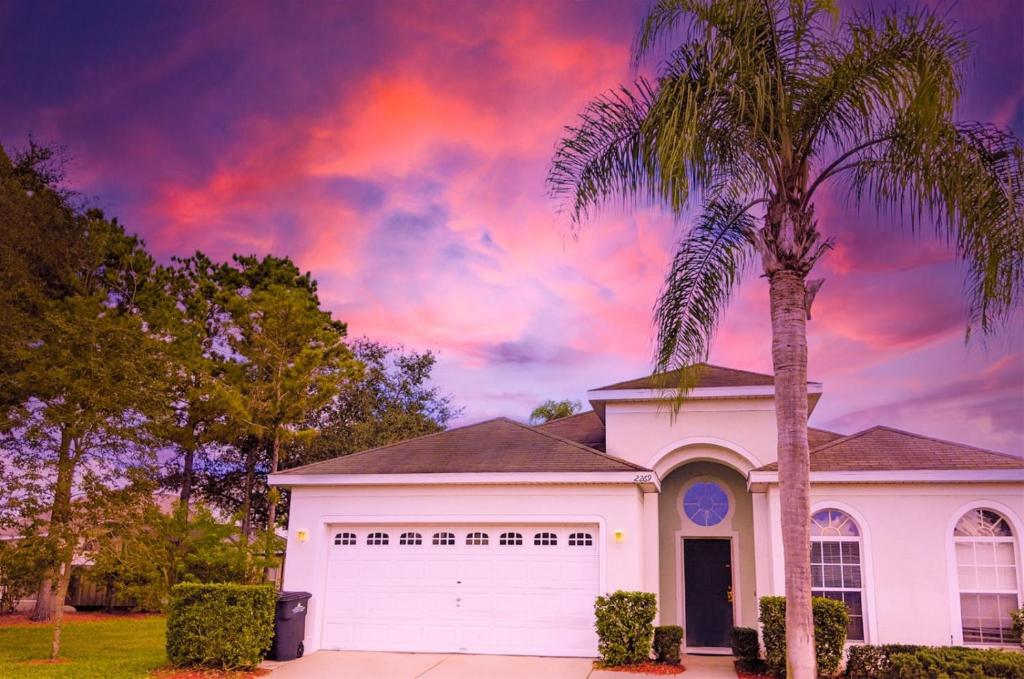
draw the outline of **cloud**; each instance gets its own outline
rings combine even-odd
[[[522,417],[545,398],[582,398],[586,389],[648,371],[652,354],[651,312],[679,237],[687,226],[652,208],[626,212],[609,205],[574,238],[545,192],[544,179],[557,138],[590,98],[630,79],[629,45],[643,6],[624,2],[484,3],[456,0],[442,3],[312,3],[298,13],[269,2],[174,5],[117,3],[84,11],[77,3],[1,7],[0,73],[12,86],[0,122],[0,141],[19,144],[31,130],[72,150],[71,176],[77,187],[146,238],[159,258],[202,249],[219,258],[235,252],[288,254],[319,280],[321,298],[354,333],[439,352],[438,381],[466,407],[466,420],[503,413]],[[1005,344],[965,352],[961,272],[945,244],[926,231],[915,237],[888,217],[852,208],[847,196],[825,192],[817,200],[819,224],[838,244],[819,267],[826,280],[809,327],[811,376],[825,380],[827,392],[814,417],[854,427],[890,415],[935,433],[998,447],[1024,449],[1024,435],[1012,427],[1013,389],[969,382],[980,365],[1009,374],[1020,368],[1024,331],[1012,329]],[[1024,81],[1019,68],[1024,42],[1015,1],[960,4],[948,10],[983,33],[966,91],[963,116],[1023,126]],[[754,273],[747,278],[722,322],[711,360],[754,370],[771,370],[767,284]]]

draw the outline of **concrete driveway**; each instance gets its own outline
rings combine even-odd
[[[263,666],[272,669],[271,679],[449,679],[601,679],[639,679],[648,675],[594,670],[592,659],[510,656],[338,651],[322,651],[285,663],[266,662]],[[688,656],[682,661],[688,670],[681,676],[687,679],[735,679],[731,657],[704,657]]]

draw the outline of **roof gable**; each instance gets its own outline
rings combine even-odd
[[[812,472],[933,470],[977,470],[1024,469],[1024,458],[934,438],[883,426],[878,426],[819,445],[810,452],[810,467]],[[777,471],[778,463],[773,463],[760,467],[759,471]]]
[[[498,418],[398,442],[384,446],[280,472],[284,475],[479,473],[512,472],[607,472],[646,470],[642,467],[609,455],[551,432],[527,426],[506,418]]]
[[[743,386],[774,386],[774,376],[760,373],[723,367],[706,363],[702,363],[695,366],[700,368],[694,388],[738,387]],[[673,377],[679,374],[680,370],[649,375],[601,387],[593,391],[637,389],[643,390],[660,389],[673,386]]]
[[[536,426],[536,429],[576,442],[600,451],[606,451],[606,442],[605,425],[595,411],[591,410],[553,420]]]

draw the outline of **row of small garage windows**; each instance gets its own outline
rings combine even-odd
[[[569,547],[583,547],[594,545],[591,533],[577,532],[569,534],[567,542]],[[558,534],[549,532],[534,533],[533,542],[534,546],[558,546]],[[520,546],[524,544],[523,534],[516,532],[501,533],[497,542],[501,546]],[[439,532],[432,535],[431,544],[438,546],[454,546],[458,540],[453,532]],[[465,535],[465,544],[473,546],[489,545],[490,535],[484,532],[470,532]],[[400,535],[398,544],[402,546],[422,545],[424,540],[423,535],[417,532],[405,532]],[[365,544],[372,546],[389,545],[390,535],[385,532],[373,532],[367,534]],[[356,533],[342,532],[334,535],[334,544],[338,546],[352,546],[359,543]]]

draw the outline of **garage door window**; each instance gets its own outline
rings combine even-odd
[[[522,534],[514,532],[510,532],[506,533],[501,533],[499,541],[499,545],[504,546],[521,546],[523,543],[523,538]]]
[[[349,546],[357,544],[357,539],[354,533],[343,532],[335,535],[334,540],[334,544],[338,546]]]
[[[371,533],[367,536],[367,545],[389,545],[389,536],[387,533],[379,532]]]
[[[535,534],[534,541],[534,546],[557,546],[557,535],[553,533],[544,532]]]
[[[448,532],[440,532],[433,535],[432,541],[433,545],[450,546],[455,544],[455,534]]]
[[[409,532],[401,534],[399,544],[402,545],[422,545],[422,535],[414,532]]]
[[[478,532],[468,533],[466,540],[466,545],[476,545],[480,546],[489,544],[489,537],[487,533]]]
[[[569,535],[568,544],[570,547],[577,546],[593,546],[593,540],[591,534],[587,533],[573,533]]]

